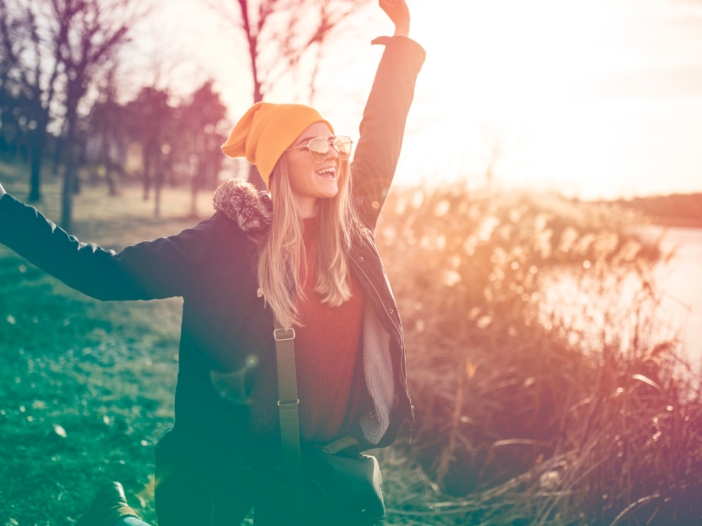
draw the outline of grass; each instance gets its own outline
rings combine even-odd
[[[418,422],[392,447],[374,452],[381,462],[389,524],[699,524],[702,452],[698,437],[702,413],[698,377],[679,356],[674,334],[666,336],[659,328],[658,294],[650,270],[662,256],[656,245],[644,245],[627,227],[643,219],[609,205],[577,203],[554,196],[471,192],[460,186],[428,192],[418,189],[392,191],[375,235],[396,295],[405,326],[409,379]],[[76,293],[0,246],[0,363],[0,455],[0,524],[71,524],[84,510],[102,481],[121,480],[133,506],[153,524],[153,445],[172,424],[181,300],[103,304]],[[114,249],[146,239],[172,234],[193,224],[187,190],[165,189],[162,218],[153,218],[153,203],[142,202],[139,188],[123,188],[120,197],[108,198],[105,188],[85,185],[75,204],[75,236]],[[0,165],[0,183],[20,199],[27,195],[26,175],[12,166]],[[48,179],[39,209],[53,219],[58,218],[58,181]],[[209,216],[209,197],[204,191],[198,209]]]
[[[86,509],[99,485],[110,480],[121,480],[129,494],[131,503],[148,520],[153,521],[153,446],[173,423],[173,404],[182,300],[178,299],[150,302],[101,303],[75,292],[0,245],[0,360],[4,365],[0,370],[0,452],[4,460],[0,467],[0,524],[71,524]],[[102,190],[87,188],[76,200],[76,236],[114,248],[177,231],[194,221],[178,217],[179,210],[172,200],[167,216],[157,221],[145,216],[146,208],[130,189],[120,198],[107,199]],[[45,184],[45,201],[37,207],[52,219],[57,220],[58,184]],[[1,181],[8,191],[21,198],[27,193],[20,182],[7,177]]]

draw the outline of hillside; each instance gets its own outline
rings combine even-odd
[[[619,200],[614,202],[621,206],[633,208],[651,218],[654,223],[666,226],[691,227],[702,227],[702,193],[693,193],[689,194],[679,194],[639,197],[629,200]]]

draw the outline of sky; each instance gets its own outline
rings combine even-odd
[[[397,184],[439,184],[463,179],[473,186],[485,185],[487,164],[493,164],[493,183],[501,187],[552,190],[585,199],[630,197],[662,193],[702,191],[702,0],[529,0],[407,0],[412,14],[411,36],[427,50],[427,58],[418,80],[396,179]],[[211,76],[229,109],[231,126],[252,103],[252,84],[243,40],[233,21],[209,8],[203,0],[171,0],[158,5],[135,35],[138,52],[132,51],[131,64],[143,76],[159,71],[160,80],[186,93]],[[377,36],[392,33],[392,24],[372,1],[329,43],[322,57],[314,106],[321,110],[339,132],[358,138],[358,126],[382,49],[368,44]],[[269,102],[308,102],[303,83],[282,80],[266,97]],[[219,0],[218,6],[228,7],[236,18],[235,0]]]

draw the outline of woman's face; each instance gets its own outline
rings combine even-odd
[[[304,199],[333,198],[338,192],[338,179],[340,158],[335,148],[330,148],[326,159],[320,163],[315,162],[312,158],[308,149],[302,148],[287,152],[289,162],[292,169],[290,184],[294,194]],[[311,125],[298,137],[291,147],[306,145],[311,138],[332,136],[331,131],[326,123],[320,122]]]

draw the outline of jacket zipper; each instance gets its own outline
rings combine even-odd
[[[355,264],[364,276],[373,289],[380,302],[384,309],[393,326],[401,337],[401,333],[399,328],[390,314],[381,296],[372,282],[361,266],[358,262],[356,262],[355,258],[352,258]]]

